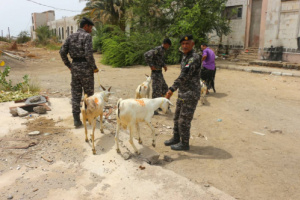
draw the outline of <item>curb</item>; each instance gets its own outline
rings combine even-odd
[[[295,74],[291,73],[281,72],[273,72],[261,70],[257,70],[249,69],[240,68],[224,66],[218,66],[217,68],[221,69],[225,69],[239,71],[243,71],[253,73],[266,74],[280,76],[285,76],[296,77],[300,77],[300,75]]]

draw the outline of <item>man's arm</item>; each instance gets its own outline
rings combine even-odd
[[[69,43],[70,41],[68,37],[65,42],[62,46],[59,53],[60,53],[60,55],[65,65],[71,70],[71,64],[69,60],[67,55],[69,52]]]
[[[84,48],[85,50],[85,57],[88,63],[88,65],[92,67],[94,71],[95,70],[99,70],[98,69],[96,65],[95,62],[93,55],[92,42],[92,37],[89,33],[88,36],[87,36]]]
[[[154,53],[158,51],[154,49],[147,51],[144,55],[146,63],[152,68],[153,67],[154,67],[153,59],[155,54],[157,53]]]

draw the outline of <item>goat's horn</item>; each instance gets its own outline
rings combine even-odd
[[[111,87],[109,87],[108,92],[110,92]]]
[[[145,74],[147,78],[148,76],[149,78],[149,75]]]
[[[107,90],[100,84],[101,88],[105,91]]]

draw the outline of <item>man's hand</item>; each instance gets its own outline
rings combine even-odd
[[[166,94],[165,98],[170,99],[173,94],[174,93],[170,90],[168,90],[168,92]]]
[[[94,73],[98,73],[99,71],[98,67],[97,69],[94,69]]]
[[[165,72],[167,71],[167,66],[162,67],[164,68]]]
[[[153,66],[149,67],[152,69],[150,70],[155,70],[157,69]]]

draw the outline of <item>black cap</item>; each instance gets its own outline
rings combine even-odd
[[[81,19],[80,26],[81,27],[82,27],[86,24],[94,26],[94,23],[92,22],[93,21],[88,18],[84,17]]]
[[[163,41],[163,44],[169,44],[171,47],[172,44],[170,39],[169,38],[165,38]]]
[[[180,43],[183,41],[193,40],[193,36],[191,35],[185,35],[181,38]]]

